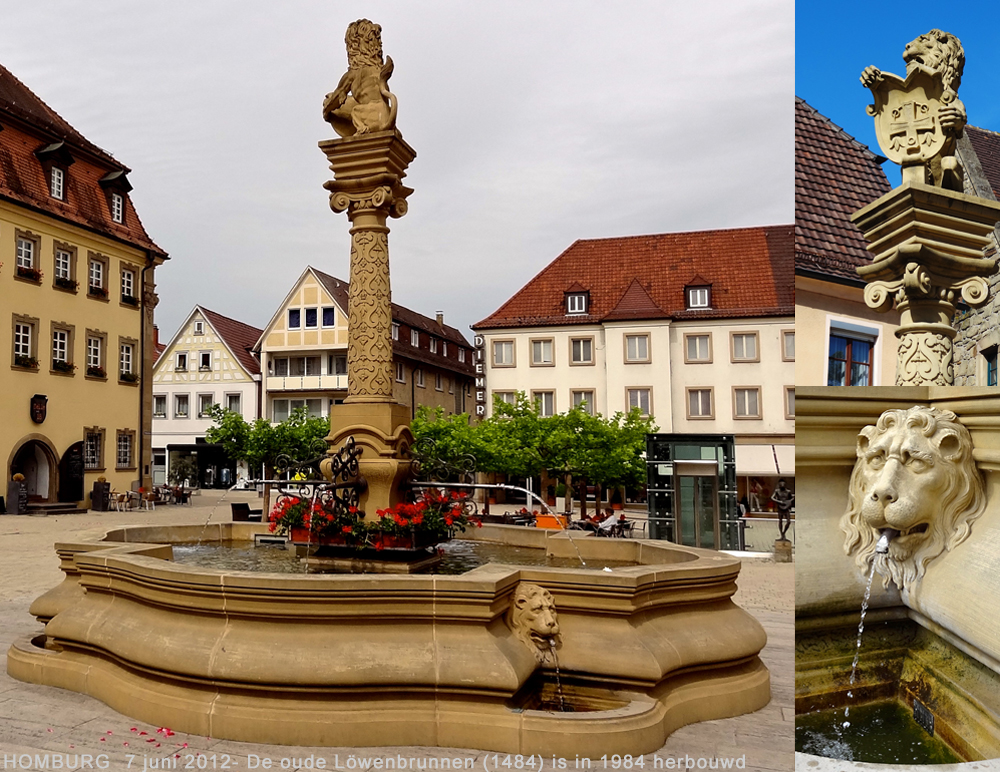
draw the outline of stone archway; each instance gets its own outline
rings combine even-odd
[[[58,486],[58,464],[56,455],[45,438],[26,438],[15,451],[10,461],[9,476],[18,473],[23,474],[29,500],[42,501],[56,501]]]

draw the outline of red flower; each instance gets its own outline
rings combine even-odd
[[[356,514],[358,511],[357,507],[352,505],[351,507],[350,505],[349,510],[348,510],[350,514]]]
[[[379,540],[377,541],[376,541],[374,546],[377,551],[380,551],[384,549],[384,545],[382,541],[383,540]]]
[[[348,534],[352,533],[352,527],[348,525],[342,527],[342,532],[346,534]]]

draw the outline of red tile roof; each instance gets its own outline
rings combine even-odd
[[[166,259],[166,253],[151,240],[138,217],[127,194],[127,187],[115,190],[123,195],[125,206],[123,224],[112,221],[107,198],[99,182],[109,174],[117,172],[128,173],[129,169],[86,139],[6,69],[0,66],[0,166],[0,196],[157,254]],[[45,170],[35,154],[38,149],[63,141],[74,161],[67,171],[64,201],[50,196]]]
[[[262,334],[263,330],[227,317],[198,305],[201,313],[230,349],[247,372],[252,375],[260,374],[260,362],[251,352]]]
[[[774,226],[585,240],[575,242],[490,316],[474,325],[473,329],[583,324],[592,324],[607,320],[670,318],[684,319],[777,316],[794,314],[793,261],[792,245],[793,225]],[[686,310],[685,287],[692,285],[711,285],[711,309]],[[565,292],[581,288],[589,292],[589,305],[587,314],[566,314]]]
[[[876,155],[797,96],[795,135],[795,269],[797,273],[817,274],[839,280],[862,284],[854,269],[871,261],[862,233],[850,222],[850,215],[888,192],[890,185],[880,165],[885,159]]]
[[[965,132],[975,152],[984,175],[995,197],[1000,201],[1000,134],[973,126],[965,126]]]

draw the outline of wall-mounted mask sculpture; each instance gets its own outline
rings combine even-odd
[[[867,575],[873,560],[886,588],[890,581],[905,592],[918,584],[929,562],[962,543],[969,536],[973,522],[982,514],[985,504],[984,484],[972,458],[972,442],[968,431],[951,411],[915,406],[907,410],[890,410],[882,414],[875,425],[862,428],[857,440],[857,460],[850,482],[849,507],[840,524],[847,535],[843,549],[854,558],[856,565]],[[876,554],[876,546],[884,531],[890,538],[888,553]]]
[[[540,661],[546,662],[553,648],[558,648],[561,644],[560,631],[554,601],[549,591],[538,585],[522,582],[518,586],[511,601],[507,617],[508,624],[516,637],[532,650]]]

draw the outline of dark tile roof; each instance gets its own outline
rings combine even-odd
[[[472,329],[587,324],[608,320],[668,318],[717,318],[775,316],[794,314],[793,263],[793,225],[773,226],[585,240],[575,242],[490,316],[474,325]],[[711,285],[712,309],[686,310],[685,287],[693,285]],[[564,292],[578,284],[590,291],[588,313],[567,315]]]
[[[862,283],[854,269],[871,261],[862,233],[850,222],[850,215],[888,192],[890,185],[880,165],[884,159],[876,155],[800,98],[796,97],[795,148],[795,272],[820,274],[836,279]]]
[[[453,344],[446,357],[443,352],[443,347],[439,347],[438,353],[431,353],[427,341],[423,341],[418,349],[410,345],[408,332],[402,332],[398,341],[393,341],[394,354],[426,363],[439,365],[467,374],[472,374],[474,367],[471,344],[459,330],[392,302],[391,307],[392,320],[402,327],[418,330]],[[311,267],[311,269],[336,302],[347,314],[349,295],[349,283]],[[458,362],[458,347],[466,349],[465,362]]]
[[[99,182],[108,175],[118,173],[119,180],[129,169],[86,139],[6,69],[0,66],[0,166],[0,198],[5,198],[157,254],[165,258],[166,254],[147,234],[127,194],[128,186],[116,189],[123,196],[125,205],[123,224],[112,220],[106,195]],[[50,197],[45,171],[35,153],[39,149],[62,141],[75,162],[68,168],[64,201]]]
[[[1000,133],[987,130],[972,126],[966,126],[965,131],[978,159],[984,175],[997,199],[1000,200]]]
[[[198,305],[202,314],[227,345],[247,372],[252,375],[260,374],[260,362],[251,352],[262,334],[263,330],[227,317]]]

